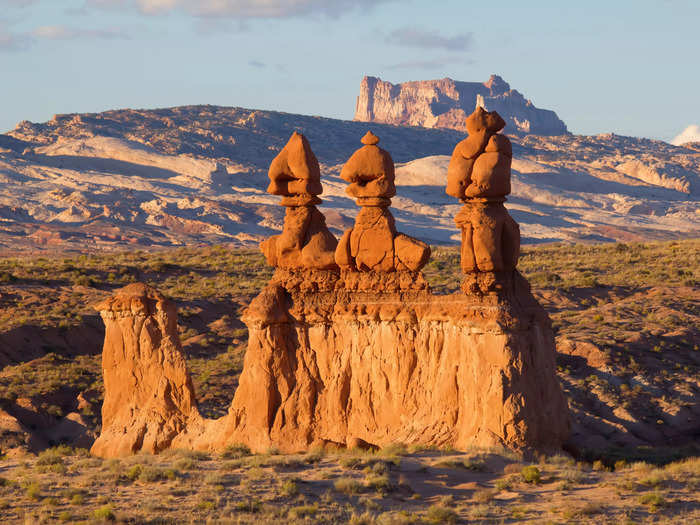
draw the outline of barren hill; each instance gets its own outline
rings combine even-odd
[[[306,135],[322,166],[323,210],[332,231],[337,234],[353,221],[358,208],[345,193],[346,185],[337,175],[369,127],[397,162],[397,195],[392,202],[400,230],[432,243],[449,243],[458,240],[453,218],[460,204],[444,193],[446,170],[452,148],[464,135],[459,131],[356,122],[249,109],[209,106],[189,106],[154,110],[117,110],[94,114],[58,115],[45,124],[22,123],[0,140],[0,251],[5,253],[30,249],[91,249],[133,246],[145,248],[198,243],[223,243],[250,245],[282,228],[282,212],[275,197],[266,194],[267,167],[295,129]],[[507,206],[520,224],[525,242],[596,240],[630,240],[674,238],[700,235],[700,152],[695,148],[615,135],[514,136],[513,192]]]

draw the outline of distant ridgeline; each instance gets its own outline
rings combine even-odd
[[[438,80],[416,81],[394,84],[375,77],[364,76],[356,105],[354,120],[358,121],[417,126],[432,128],[449,128],[465,131],[465,119],[478,105],[489,111],[497,111],[506,122],[505,133],[512,134],[561,135],[568,133],[567,127],[554,111],[536,108],[534,104],[497,75],[492,75],[487,82],[464,82],[446,78]]]

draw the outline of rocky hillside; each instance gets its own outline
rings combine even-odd
[[[373,122],[434,128],[450,128],[464,131],[466,117],[479,105],[490,111],[497,111],[506,121],[506,133],[515,134],[559,135],[567,133],[566,125],[558,117],[554,111],[537,108],[518,91],[512,89],[499,75],[492,75],[487,82],[464,82],[446,78],[438,80],[416,81],[394,84],[375,77],[363,77],[357,102],[354,121]]]
[[[356,122],[249,109],[208,106],[189,106],[154,110],[120,110],[94,114],[59,115],[45,124],[21,123],[10,133],[0,136],[0,253],[30,250],[88,250],[132,246],[146,248],[205,243],[251,245],[281,229],[283,213],[276,197],[266,194],[268,165],[295,129],[306,135],[322,166],[323,210],[330,228],[338,236],[354,219],[358,207],[345,193],[346,184],[337,174],[368,128],[381,138],[380,145],[391,153],[397,165],[397,194],[392,205],[400,230],[431,243],[453,243],[459,239],[453,221],[460,204],[444,193],[447,166],[453,146],[465,136],[460,131]],[[626,241],[700,236],[700,151],[691,145],[673,146],[663,142],[612,135],[514,136],[513,192],[507,204],[513,217],[520,223],[525,242],[608,240]]]

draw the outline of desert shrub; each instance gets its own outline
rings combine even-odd
[[[627,468],[628,464],[626,460],[622,459],[621,460],[617,460],[614,465],[614,471],[619,471],[624,469]]]
[[[361,487],[360,483],[356,480],[352,478],[338,478],[334,483],[334,489],[338,492],[344,493],[349,495],[354,494],[360,491]]]
[[[291,479],[287,479],[281,484],[280,491],[283,496],[288,497],[296,496],[299,492],[298,484],[295,480]]]
[[[47,449],[48,454],[45,454],[39,457],[36,464],[38,472],[51,472],[63,474],[67,469],[62,457],[55,454],[48,450]]]
[[[399,443],[393,443],[381,448],[378,453],[382,456],[389,457],[398,456],[402,456],[408,454],[408,450],[405,444]]]
[[[493,500],[498,491],[494,489],[482,489],[474,491],[472,495],[472,499],[478,503],[487,503]]]
[[[116,517],[112,505],[108,504],[95,510],[93,514],[94,518],[98,520],[107,521],[115,521]]]
[[[221,454],[222,459],[236,459],[247,456],[251,455],[251,451],[249,447],[243,444],[236,444],[227,446]]]
[[[585,476],[583,472],[579,470],[572,468],[567,469],[563,470],[560,476],[562,479],[569,483],[574,484],[582,482]]]
[[[262,507],[262,505],[260,501],[256,499],[249,499],[237,502],[236,502],[233,507],[236,511],[243,512],[252,513],[256,513],[260,511]]]
[[[605,471],[609,470],[602,460],[595,460],[592,465],[592,470],[597,471]]]
[[[650,487],[657,487],[663,484],[666,478],[664,472],[660,470],[652,470],[649,474],[639,479],[639,482],[643,485]]]
[[[304,459],[307,463],[312,464],[319,463],[326,453],[322,448],[317,448],[312,450],[305,454]]]
[[[430,523],[456,523],[458,517],[455,511],[442,505],[436,504],[429,507],[426,513],[426,520]]]
[[[178,470],[193,470],[196,466],[196,462],[191,459],[187,458],[183,458],[178,460],[174,463],[174,467]]]
[[[41,496],[41,490],[40,485],[36,482],[29,482],[25,487],[25,493],[27,497],[34,500],[38,500]]]
[[[359,514],[353,513],[347,521],[348,525],[375,525],[376,521],[373,515],[368,511],[363,512],[365,513]]]
[[[499,491],[509,490],[510,489],[512,485],[512,481],[509,476],[508,477],[497,480],[496,481],[494,487]]]
[[[11,272],[5,271],[0,271],[0,283],[12,283],[16,281],[17,281],[17,279]]]
[[[145,482],[153,482],[162,480],[165,476],[163,470],[157,467],[149,466],[144,466],[141,470],[138,476],[138,480]]]
[[[141,475],[143,468],[141,465],[138,464],[133,466],[128,470],[125,477],[131,481],[134,481],[138,479]]]
[[[533,465],[529,465],[522,468],[521,473],[522,478],[526,483],[530,483],[535,484],[539,483],[541,479],[541,472],[537,467]]]
[[[668,504],[663,495],[657,492],[642,495],[639,499],[639,501],[641,504],[649,506],[651,510],[655,510]]]
[[[389,476],[386,474],[381,475],[371,474],[366,478],[365,482],[367,487],[378,492],[383,493],[387,493],[391,491],[392,487]]]
[[[318,511],[318,505],[302,505],[289,509],[288,513],[289,519],[299,519],[304,518],[311,517],[315,516]]]

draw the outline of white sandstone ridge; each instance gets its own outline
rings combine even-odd
[[[465,120],[478,104],[489,111],[497,111],[506,122],[505,134],[561,135],[568,133],[565,123],[561,121],[554,111],[537,108],[534,104],[497,75],[492,75],[487,82],[464,82],[446,78],[438,80],[416,81],[394,84],[375,77],[365,76],[362,80],[354,117],[355,121],[465,130]]]
[[[433,244],[458,243],[461,236],[453,221],[461,203],[444,192],[451,150],[466,134],[452,129],[433,129],[331,119],[258,110],[209,106],[189,106],[151,110],[115,110],[101,113],[59,116],[46,123],[23,122],[14,130],[0,137],[0,252],[142,248],[221,243],[250,247],[283,229],[284,215],[276,197],[267,193],[269,165],[296,129],[307,137],[321,165],[323,191],[320,209],[331,232],[338,237],[355,222],[358,207],[346,192],[347,183],[338,175],[366,132],[371,129],[395,161],[397,193],[391,207],[399,231]],[[524,243],[559,241],[645,241],[700,236],[700,143],[676,146],[660,141],[608,134],[594,135],[513,135],[512,191],[505,206],[520,225]]]

